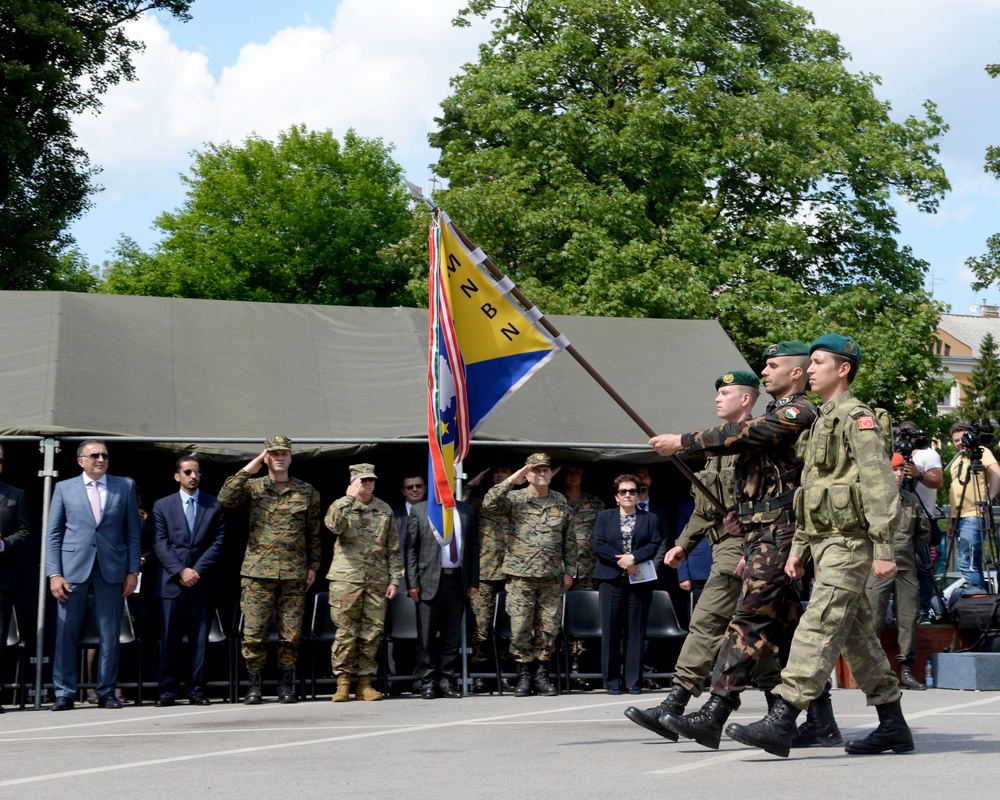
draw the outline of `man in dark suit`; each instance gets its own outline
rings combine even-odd
[[[447,544],[442,545],[435,536],[430,523],[426,501],[414,505],[407,522],[408,530],[404,562],[409,595],[417,604],[418,645],[417,650],[417,673],[421,681],[421,697],[432,700],[438,695],[450,698],[460,698],[462,694],[458,686],[458,668],[462,621],[467,602],[478,590],[479,576],[479,546],[474,508],[458,500],[454,521],[454,531]]]
[[[53,677],[56,697],[52,711],[72,710],[78,685],[77,667],[79,639],[87,607],[88,595],[92,590],[100,640],[97,680],[98,707],[121,708],[121,702],[115,695],[119,658],[119,633],[125,599],[137,587],[141,552],[141,528],[135,484],[130,480],[108,475],[109,457],[106,444],[99,440],[88,440],[79,445],[76,456],[83,475],[57,483],[52,497],[47,535],[46,574],[49,578],[51,592],[58,602]]]
[[[29,528],[26,503],[23,491],[0,481],[0,694],[2,694],[3,686],[2,666],[4,662],[4,653],[19,576],[17,572],[17,550],[21,548],[29,535]],[[0,471],[2,471],[4,456],[4,449],[0,445]],[[4,710],[0,705],[0,714]]]
[[[179,690],[179,657],[183,635],[187,631],[190,651],[189,678],[186,688],[187,701],[193,705],[209,705],[210,701],[204,694],[204,670],[212,604],[218,589],[215,567],[221,548],[225,531],[224,511],[216,498],[199,490],[201,472],[196,458],[190,454],[176,460],[174,477],[180,486],[179,491],[157,501],[153,508],[153,544],[159,563],[153,594],[160,602],[160,626],[159,696],[156,707],[174,706]]]

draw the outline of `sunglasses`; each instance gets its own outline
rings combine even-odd
[[[197,469],[185,469],[182,471],[185,476],[189,476],[194,475],[199,476],[201,475],[201,471]]]
[[[85,454],[84,453],[82,457],[97,461],[98,460],[108,460],[110,455],[106,452],[102,452],[104,453]]]
[[[624,495],[638,495],[638,489],[620,489],[617,494]]]
[[[421,489],[425,488],[425,484],[413,484],[411,485],[404,485],[404,490],[412,490]]]

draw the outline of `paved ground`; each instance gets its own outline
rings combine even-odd
[[[626,699],[595,692],[548,698],[481,697],[428,701],[406,696],[375,703],[330,704],[327,700],[284,705],[153,708],[128,706],[119,712],[82,706],[71,712],[25,711],[0,715],[0,799],[49,797],[158,799],[163,798],[454,798],[663,797],[678,791],[684,799],[762,796],[848,799],[865,796],[886,800],[918,800],[956,791],[989,797],[997,790],[1000,692],[929,691],[904,693],[904,710],[916,737],[916,754],[869,757],[847,756],[841,748],[794,751],[789,759],[779,759],[724,738],[719,752],[688,743],[669,743],[626,721],[621,712],[633,699],[652,706],[665,696],[662,692]],[[877,719],[858,690],[833,691],[835,713],[847,739],[867,731]],[[734,719],[753,721],[766,711],[762,694],[751,690]]]

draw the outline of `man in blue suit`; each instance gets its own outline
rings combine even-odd
[[[179,657],[184,631],[188,633],[190,657],[186,695],[190,705],[208,705],[212,702],[204,694],[204,670],[212,604],[219,588],[215,569],[225,532],[224,511],[216,498],[199,490],[201,473],[197,459],[191,454],[176,460],[174,477],[180,486],[179,491],[157,501],[153,508],[153,543],[159,564],[153,594],[160,602],[160,625],[159,696],[156,707],[173,706],[179,693]]]
[[[53,677],[56,698],[51,711],[72,710],[78,686],[77,668],[79,639],[87,607],[88,594],[92,591],[99,632],[100,650],[97,678],[98,706],[102,708],[122,708],[115,695],[119,658],[119,633],[125,598],[136,589],[140,567],[140,520],[135,485],[131,480],[108,475],[109,457],[106,444],[99,440],[87,440],[78,446],[77,459],[83,475],[57,483],[52,497],[47,535],[46,573],[49,578],[51,592],[58,602]]]

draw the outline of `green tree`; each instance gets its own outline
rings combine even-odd
[[[934,212],[949,184],[937,159],[937,139],[947,129],[929,101],[923,119],[891,120],[889,104],[875,97],[876,77],[849,72],[837,36],[814,27],[809,12],[781,0],[508,0],[470,0],[456,22],[466,24],[472,16],[494,16],[495,34],[456,78],[431,141],[441,152],[436,171],[450,183],[435,199],[541,308],[553,313],[717,319],[754,365],[767,342],[835,329],[856,335],[880,374],[864,377],[870,399],[888,407],[934,404],[937,387],[926,379],[939,367],[929,348],[940,308],[921,290],[926,264],[898,244],[894,194],[925,212]]]
[[[979,358],[962,393],[961,410],[963,418],[971,422],[1000,422],[1000,357],[997,352],[997,344],[991,332],[984,337],[979,346]]]
[[[342,145],[329,131],[313,132],[296,125],[270,142],[253,134],[240,146],[210,144],[204,152],[196,152],[190,174],[182,177],[187,187],[187,201],[177,212],[161,214],[154,223],[165,235],[151,253],[144,253],[130,238],[120,240],[114,261],[107,267],[101,291],[112,293],[297,303],[380,306],[401,305],[411,301],[405,287],[410,271],[409,265],[383,260],[378,252],[407,233],[410,215],[407,196],[400,179],[401,168],[390,158],[390,149],[378,139],[365,139],[348,130]]]
[[[66,228],[89,207],[88,197],[94,190],[91,180],[97,170],[90,166],[86,153],[76,146],[70,118],[84,111],[98,112],[103,94],[111,85],[135,78],[131,57],[144,46],[127,36],[121,26],[148,11],[164,11],[183,22],[189,19],[189,0],[6,0],[0,4],[0,289],[64,288],[58,253],[71,242]]]
[[[987,251],[983,256],[967,258],[966,264],[977,278],[972,284],[973,291],[981,291],[986,289],[1000,281],[1000,232],[988,238],[986,243]],[[1000,146],[989,146],[986,153],[985,164],[985,171],[996,178],[1000,178]],[[991,78],[997,78],[1000,74],[1000,64],[992,64],[986,66],[986,71]]]

